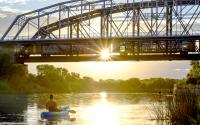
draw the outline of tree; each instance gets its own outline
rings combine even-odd
[[[17,78],[15,77],[24,78],[28,77],[29,73],[28,75],[28,69],[27,65],[18,64],[14,64],[12,67],[12,73],[9,75],[13,75],[11,76]]]
[[[196,84],[194,85],[199,84],[200,84],[200,65],[199,61],[191,61],[191,65],[192,67],[190,71],[187,76],[187,83],[192,84]]]
[[[1,53],[0,56],[0,78],[5,78],[6,76],[6,78],[10,76],[8,75],[12,72],[12,68],[13,64],[12,64],[10,55],[6,53]]]
[[[68,92],[69,90],[69,81],[70,75],[68,71],[69,70],[67,70],[63,68],[55,68],[54,66],[50,65],[40,65],[38,66],[37,67],[38,74],[37,77],[38,81],[40,84],[42,86],[56,92]]]

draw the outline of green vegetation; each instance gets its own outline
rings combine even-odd
[[[197,92],[199,83],[200,85],[200,65],[199,61],[192,61],[191,64],[192,67],[190,71],[187,76],[186,80],[187,84],[182,84],[182,86],[179,84],[178,88],[173,96],[169,96],[161,95],[160,96],[155,98],[155,99],[157,103],[153,104],[150,110],[152,111],[153,117],[157,120],[158,124],[180,125],[195,125],[200,124],[200,109],[199,92]]]
[[[196,85],[200,84],[200,65],[199,61],[191,61],[191,65],[192,67],[190,71],[187,76],[187,83]]]
[[[157,122],[157,124],[177,125],[195,125],[200,124],[200,106],[199,97],[198,93],[195,92],[190,89],[183,89],[176,94],[177,95],[171,96],[160,96],[155,98],[155,102],[158,102],[151,105],[150,110],[152,112],[153,116],[153,117]]]
[[[99,92],[103,91],[117,93],[133,93],[137,92],[162,93],[172,93],[175,85],[179,88],[174,96],[166,96],[166,94],[161,94],[156,98],[157,104],[152,104],[151,110],[154,117],[158,122],[160,124],[170,124],[174,125],[181,124],[179,125],[200,124],[200,109],[199,96],[195,89],[191,89],[191,86],[196,88],[200,83],[200,65],[199,61],[191,61],[191,69],[187,76],[187,78],[179,80],[180,79],[155,78],[145,79],[141,80],[137,78],[133,78],[126,80],[116,80],[112,79],[95,81],[95,80],[89,77],[81,77],[79,73],[70,72],[66,69],[62,68],[56,68],[51,65],[37,65],[37,75],[32,74],[28,73],[27,65],[18,64],[14,64],[10,61],[11,59],[8,54],[0,54],[0,93],[86,93]]]
[[[0,91],[5,93],[7,89],[8,90],[10,91],[7,92],[20,92],[24,93],[41,92],[57,92],[61,93],[70,92],[76,93],[97,92],[103,91],[112,92],[131,93],[136,92],[158,92],[160,91],[165,92],[169,91],[173,89],[173,85],[176,84],[180,83],[181,80],[170,79],[156,78],[141,80],[137,78],[133,78],[126,80],[114,80],[112,79],[95,81],[95,80],[89,77],[83,77],[81,78],[79,74],[75,73],[71,73],[67,70],[63,68],[55,68],[54,66],[50,65],[38,65],[37,68],[38,73],[37,75],[29,74],[27,70],[27,66],[25,65],[17,64],[13,64],[12,69],[12,73],[11,71],[6,80],[5,77],[1,77],[2,82],[0,84]]]
[[[17,93],[46,93],[51,92],[66,93],[70,92],[77,93],[98,92],[102,91],[113,92],[129,93],[140,92],[172,92],[174,84],[181,86],[186,85],[186,81],[188,82],[193,75],[193,74],[189,75],[187,80],[184,79],[180,80],[177,79],[153,78],[141,80],[137,78],[133,78],[126,80],[116,80],[112,79],[95,81],[95,80],[89,77],[80,77],[80,74],[72,72],[70,72],[66,69],[62,68],[56,68],[51,65],[37,65],[37,75],[27,73],[29,72],[26,65],[19,64],[15,64],[11,63],[11,57],[7,54],[0,54],[0,92],[5,93],[5,92],[10,93],[10,92]],[[195,71],[191,70],[191,72],[198,72],[196,67],[194,66]],[[192,65],[197,64],[197,63],[192,62]],[[194,78],[199,78],[198,76]]]
[[[168,99],[167,103],[168,115],[170,122],[174,124],[172,125],[176,125],[179,124],[184,125],[199,124],[200,107],[199,104],[198,98],[198,94],[188,89],[186,89],[181,92],[177,93],[177,94],[174,98]]]

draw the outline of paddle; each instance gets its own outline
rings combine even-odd
[[[75,121],[77,119],[75,118],[70,118],[70,121]]]
[[[66,110],[70,113],[76,113],[76,111],[75,110],[71,110],[69,107],[69,106],[65,107],[60,109],[62,110]]]
[[[74,110],[67,110],[71,113],[76,113],[76,111]]]

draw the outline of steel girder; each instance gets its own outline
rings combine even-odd
[[[93,34],[95,29],[90,26],[91,19],[101,17],[99,36],[103,38],[122,37],[126,37],[129,35],[123,35],[129,33],[130,27],[132,27],[132,31],[131,36],[158,36],[162,35],[169,36],[175,35],[174,31],[174,27],[180,26],[179,30],[182,29],[178,35],[191,35],[191,30],[193,26],[199,17],[200,12],[199,9],[199,0],[160,0],[155,1],[135,2],[119,3],[117,4],[110,0],[101,0],[90,2],[84,2],[81,0],[73,0],[69,1],[60,3],[40,9],[27,13],[17,16],[14,21],[3,36],[1,40],[7,40],[4,38],[8,37],[8,34],[15,25],[18,25],[18,30],[12,39],[13,40],[21,39],[18,37],[27,25],[36,28],[36,32],[31,37],[30,35],[31,39],[61,39],[61,29],[68,27],[67,37],[66,39],[74,38],[73,36],[74,31],[76,31],[76,38],[93,38],[93,36],[88,32],[93,30]],[[49,15],[53,14],[57,12],[59,17],[57,22],[50,23]],[[124,13],[124,17],[119,22],[118,24],[117,19],[114,19],[113,15],[119,13]],[[41,26],[42,22],[40,18],[47,17],[45,21],[47,22],[47,26]],[[79,13],[71,14],[74,12],[73,9],[78,9],[76,8],[80,8]],[[66,18],[62,18],[61,13],[65,13],[69,14]],[[190,8],[193,8],[193,14],[188,14]],[[84,11],[84,8],[88,6],[89,11]],[[55,31],[59,31],[58,36],[53,33]],[[100,7],[96,9],[92,9],[95,5]],[[184,18],[190,20],[186,22],[183,20]],[[84,21],[88,21],[90,22],[84,25]],[[176,7],[180,7],[179,11]],[[194,10],[194,5],[196,7]],[[145,8],[147,12],[145,12]],[[28,37],[29,40],[29,34]]]

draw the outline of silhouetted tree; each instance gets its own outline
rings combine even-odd
[[[191,67],[192,67],[190,71],[187,76],[187,83],[192,84],[196,84],[194,85],[199,84],[200,84],[200,65],[199,61],[191,61]]]
[[[173,86],[173,84],[184,84],[185,80],[166,79],[160,78],[153,78],[149,79],[141,80],[137,78],[131,78],[127,80],[117,80],[111,79],[95,81],[93,78],[87,77],[83,77],[81,78],[80,74],[74,72],[70,72],[64,68],[57,68],[51,65],[37,65],[37,74],[35,75],[28,73],[27,65],[17,64],[12,64],[9,54],[0,54],[0,92],[6,91],[23,92],[27,93],[32,92],[73,92],[77,93],[82,92],[98,92],[102,91],[111,92],[126,92],[130,93],[139,92],[154,92],[161,89],[171,89]],[[188,82],[195,84],[199,83],[200,75],[200,65],[198,61],[197,62],[193,61],[191,64],[192,68],[188,76]]]
[[[70,78],[70,75],[66,69],[62,68],[55,68],[54,66],[50,65],[38,65],[37,68],[38,74],[37,78],[39,83],[40,83],[40,85],[45,87],[53,91],[58,92],[68,92],[69,90],[68,81],[69,83],[68,79]]]
[[[9,77],[9,76],[12,71],[12,67],[13,65],[12,64],[10,55],[7,53],[1,53],[0,56],[0,78],[4,78],[7,77],[5,78]]]

